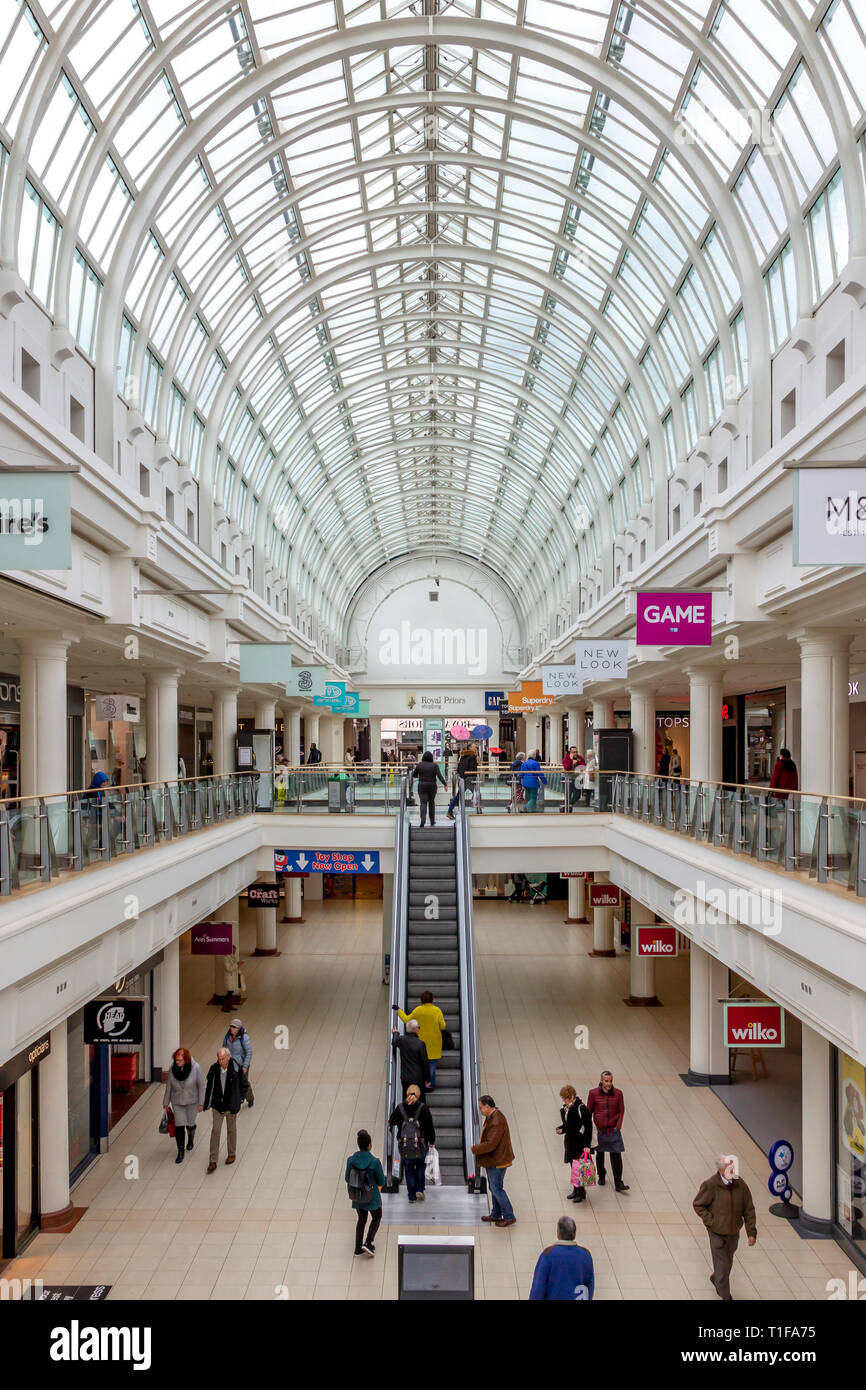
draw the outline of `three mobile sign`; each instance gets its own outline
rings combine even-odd
[[[274,851],[275,874],[283,874],[300,872],[311,873],[376,873],[380,872],[380,856],[378,851],[301,850]]]

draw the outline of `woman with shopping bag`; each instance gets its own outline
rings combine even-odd
[[[570,1169],[572,1189],[567,1199],[582,1203],[586,1198],[586,1187],[595,1185],[595,1171],[589,1151],[592,1138],[592,1120],[588,1110],[571,1085],[564,1085],[560,1091],[562,1106],[560,1112],[562,1122],[555,1132],[564,1136],[564,1158]]]

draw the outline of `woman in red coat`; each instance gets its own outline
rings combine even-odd
[[[783,801],[787,800],[788,792],[792,790],[798,790],[798,773],[796,765],[791,756],[789,749],[782,748],[772,771],[770,789],[780,789],[775,792],[776,797]]]
[[[603,1071],[598,1085],[589,1092],[586,1107],[596,1126],[598,1134],[598,1143],[596,1152],[598,1184],[603,1186],[606,1181],[604,1154],[610,1154],[616,1192],[626,1192],[630,1189],[622,1180],[622,1155],[624,1148],[621,1132],[621,1127],[624,1116],[624,1094],[613,1085],[613,1077],[611,1071]]]

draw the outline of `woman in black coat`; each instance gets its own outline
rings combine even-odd
[[[566,1085],[561,1088],[560,1094],[563,1104],[560,1111],[562,1122],[555,1132],[564,1136],[564,1160],[570,1167],[573,1161],[581,1158],[585,1150],[590,1149],[592,1136],[592,1117],[572,1086]],[[568,1195],[568,1200],[579,1202],[586,1200],[585,1187],[572,1185],[572,1190]]]

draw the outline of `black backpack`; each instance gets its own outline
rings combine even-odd
[[[350,1168],[347,1183],[348,1195],[351,1201],[366,1205],[373,1200],[373,1186],[369,1168],[360,1169],[354,1166]]]
[[[400,1128],[398,1144],[401,1157],[404,1162],[418,1160],[424,1157],[424,1143],[419,1120],[421,1105],[417,1109],[415,1117],[409,1117],[404,1105],[400,1105],[400,1110],[403,1117],[403,1122]]]

